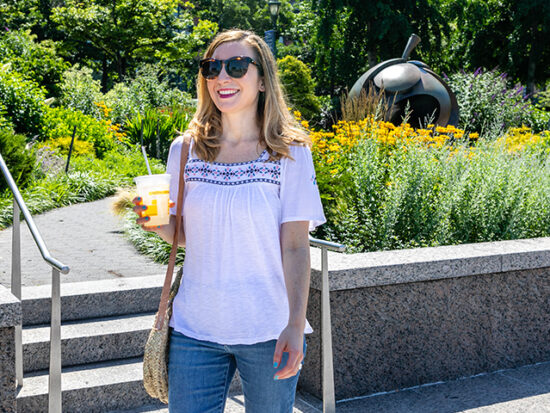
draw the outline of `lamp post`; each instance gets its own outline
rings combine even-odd
[[[277,22],[279,11],[282,2],[269,0],[268,2],[273,28],[272,30],[266,32],[266,40],[272,40],[269,42],[275,59],[277,58],[276,37],[277,39]]]

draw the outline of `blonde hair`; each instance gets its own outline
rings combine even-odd
[[[270,159],[280,160],[282,156],[291,158],[289,145],[304,145],[311,146],[311,140],[289,112],[288,107],[277,72],[276,62],[268,46],[263,39],[250,31],[236,30],[228,30],[220,33],[213,39],[205,53],[203,58],[209,58],[221,44],[235,42],[244,42],[251,47],[254,53],[253,57],[261,66],[263,70],[263,80],[265,87],[265,92],[261,92],[258,100],[257,117],[260,128],[259,142],[264,143],[270,153]],[[205,161],[210,162],[215,161],[220,149],[220,137],[222,133],[221,113],[212,100],[208,92],[206,80],[199,71],[197,83],[198,106],[194,116],[189,125],[188,130],[194,140],[194,149],[198,157]]]

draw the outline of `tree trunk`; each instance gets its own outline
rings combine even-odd
[[[105,54],[103,55],[102,64],[102,77],[101,81],[102,93],[106,94],[107,90],[107,82],[108,78],[107,65],[107,58]]]
[[[373,50],[368,50],[367,52],[367,56],[369,67],[370,68],[374,67],[376,64],[377,63],[376,54]]]

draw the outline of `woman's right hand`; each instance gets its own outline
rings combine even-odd
[[[134,204],[133,211],[140,217],[136,219],[136,223],[141,226],[143,230],[155,232],[159,230],[159,228],[151,226],[145,226],[150,219],[151,218],[142,214],[147,210],[148,206],[144,204],[141,197],[135,197],[132,201]]]
[[[147,205],[144,205],[141,197],[135,197],[132,201],[134,204],[133,211],[140,217],[136,219],[136,222],[143,230],[156,233],[161,238],[165,241],[172,244],[174,235],[176,218],[174,215],[170,215],[170,219],[168,224],[159,226],[148,226],[147,224],[151,219],[147,216],[142,215],[147,209]],[[185,236],[182,228],[181,227],[178,244],[183,247],[185,244]],[[169,207],[171,208],[175,206],[174,201],[169,201]]]
[[[167,225],[161,226],[147,226],[147,224],[150,220],[150,216],[144,216],[143,213],[147,210],[148,206],[144,204],[141,197],[135,197],[132,201],[135,205],[132,210],[140,217],[136,219],[136,224],[140,225],[143,230],[157,233],[163,229]],[[171,200],[169,203],[169,207],[173,207],[174,204]]]

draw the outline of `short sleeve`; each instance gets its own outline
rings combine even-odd
[[[181,152],[183,144],[183,136],[178,136],[172,143],[170,147],[167,163],[166,173],[171,175],[170,182],[170,199],[176,203],[178,195],[179,179],[181,156]],[[175,205],[174,207],[170,208],[170,214],[175,215],[177,214]]]
[[[316,176],[312,157],[310,149],[306,146],[294,146],[290,146],[291,152],[291,156],[295,159],[283,158],[281,161],[281,186],[280,190],[281,212],[281,223],[296,221],[309,221],[309,231],[313,231],[318,226],[326,222],[316,180]]]

